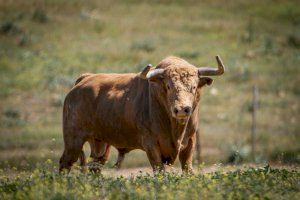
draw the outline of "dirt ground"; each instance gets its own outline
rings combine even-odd
[[[215,164],[215,165],[199,167],[198,169],[194,167],[194,173],[198,174],[199,173],[204,173],[202,174],[215,172],[217,171],[224,172],[239,170],[247,169],[252,167],[255,168],[261,168],[267,166],[265,165],[250,164],[240,165],[229,165]],[[152,168],[148,167],[141,167],[139,168],[114,169],[110,168],[104,168],[101,173],[105,176],[112,177],[121,177],[119,176],[128,177],[132,177],[140,175],[152,174]],[[300,170],[300,166],[275,165],[270,165],[271,168],[277,168],[291,170]],[[166,169],[167,172],[180,173],[181,173],[181,169],[176,167],[168,166]]]

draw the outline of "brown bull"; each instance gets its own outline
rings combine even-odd
[[[204,76],[220,75],[224,73],[224,66],[217,55],[218,69],[208,68],[197,68],[186,61],[176,57],[168,57],[162,60],[154,70],[147,66],[141,73],[135,74],[88,74],[83,76],[66,96],[63,111],[63,128],[65,149],[60,160],[60,169],[70,169],[72,165],[79,157],[83,157],[82,149],[84,142],[89,141],[93,147],[92,157],[99,158],[104,156],[111,145],[126,152],[135,149],[145,150],[153,170],[164,170],[164,164],[173,164],[178,155],[183,171],[192,170],[192,157],[195,144],[195,136],[198,125],[198,116],[201,87],[212,84],[212,79]]]

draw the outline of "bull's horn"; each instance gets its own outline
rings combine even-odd
[[[198,69],[198,72],[200,76],[213,76],[222,75],[225,71],[225,67],[222,62],[221,58],[218,56],[216,56],[216,59],[218,64],[218,68],[216,69],[217,68],[206,67],[202,67]]]
[[[151,79],[152,78],[160,75],[163,74],[164,70],[165,69],[154,69],[150,71],[149,71],[146,77],[147,79]]]
[[[152,66],[151,64],[148,64],[142,71],[139,75],[141,78],[146,79],[146,77]]]

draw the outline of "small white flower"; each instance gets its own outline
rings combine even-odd
[[[227,113],[218,113],[217,116],[217,118],[221,119],[225,119],[227,115],[225,114]]]
[[[214,88],[210,89],[210,94],[214,96],[217,96],[218,94],[218,90],[219,89]]]

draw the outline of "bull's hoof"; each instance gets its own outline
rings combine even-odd
[[[187,168],[189,169],[182,169],[182,171],[184,174],[188,174],[192,175],[195,174],[193,169],[191,168]]]
[[[98,162],[90,162],[86,165],[88,165],[89,172],[90,171],[94,173],[101,173],[101,170],[103,165]]]
[[[115,170],[120,170],[121,166],[120,165],[116,163],[113,167]]]
[[[86,173],[88,171],[88,167],[86,166],[81,166],[81,171],[82,173]]]

